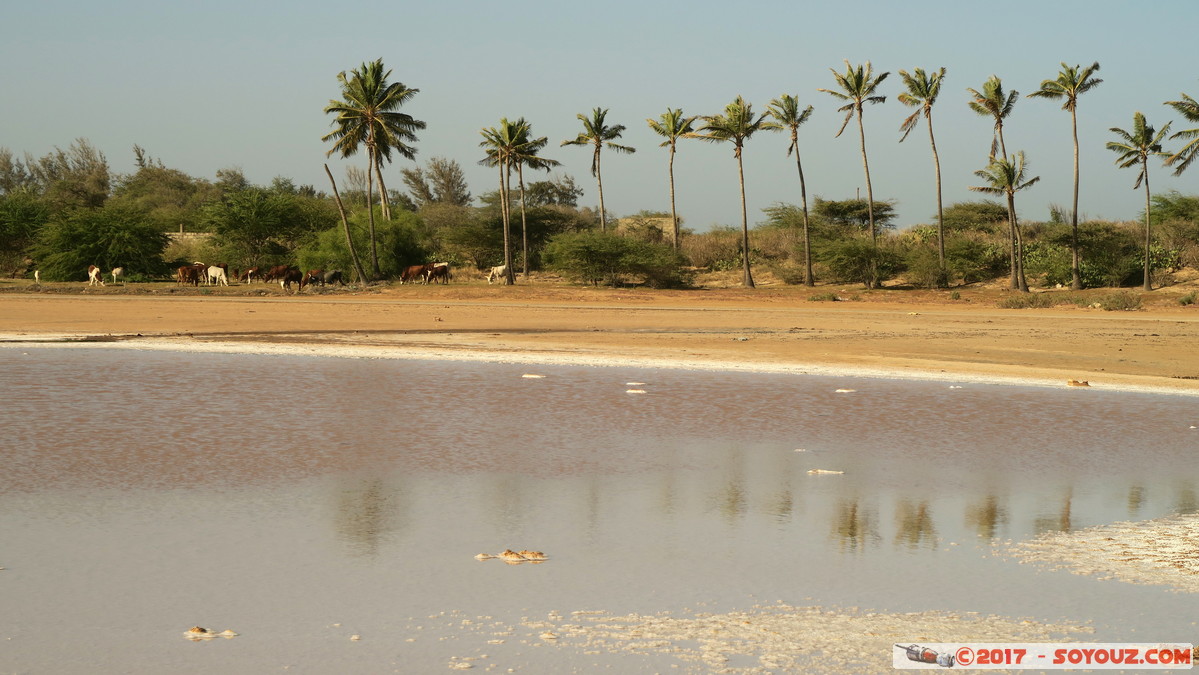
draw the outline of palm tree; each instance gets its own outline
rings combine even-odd
[[[986,181],[989,185],[981,186],[972,186],[967,189],[992,194],[1001,194],[1006,195],[1009,225],[1012,234],[1011,277],[1010,281],[1012,289],[1028,292],[1028,288],[1023,266],[1022,238],[1019,231],[1014,199],[1015,193],[1029,187],[1039,181],[1041,177],[1026,178],[1027,166],[1023,150],[1008,158],[991,158],[991,162],[985,169],[974,172],[976,176]]]
[[[673,169],[673,165],[678,139],[691,136],[695,132],[692,125],[698,116],[684,117],[681,109],[669,109],[660,116],[659,120],[647,119],[648,126],[656,133],[666,139],[658,147],[669,147],[668,173],[672,221],[672,243],[675,250],[679,250],[680,240],[680,226],[676,208]]]
[[[742,152],[745,143],[756,131],[766,128],[763,124],[766,114],[755,117],[750,104],[739,95],[734,101],[727,105],[722,115],[702,116],[703,124],[696,132],[695,137],[711,142],[731,142],[734,146],[734,156],[737,160],[741,199],[743,235],[742,242],[743,266],[743,284],[747,287],[755,287],[750,268],[750,254]]]
[[[563,141],[560,146],[573,145],[593,145],[593,158],[591,172],[597,179],[601,225],[601,230],[606,232],[606,214],[604,204],[600,166],[601,150],[605,147],[620,153],[630,154],[635,152],[635,148],[617,144],[613,141],[621,136],[626,127],[622,125],[607,126],[605,121],[608,109],[593,108],[590,118],[580,113],[576,116],[583,124],[585,130],[574,139]]]
[[[1177,152],[1172,154],[1166,162],[1167,165],[1177,165],[1174,172],[1175,177],[1181,175],[1199,154],[1199,128],[1178,131],[1170,137],[1171,140],[1178,139],[1193,139]],[[1171,106],[1187,120],[1193,122],[1199,122],[1199,102],[1182,92],[1180,101],[1169,101],[1164,104]]]
[[[1121,154],[1116,161],[1120,168],[1129,168],[1137,165],[1141,167],[1134,186],[1134,190],[1144,184],[1145,192],[1145,241],[1143,290],[1148,291],[1152,290],[1150,271],[1150,244],[1151,240],[1150,221],[1150,193],[1148,163],[1150,157],[1170,157],[1170,153],[1162,150],[1161,141],[1168,131],[1171,123],[1168,123],[1159,132],[1146,123],[1144,115],[1139,111],[1134,114],[1132,133],[1119,128],[1109,129],[1119,137],[1119,141],[1111,141],[1106,144],[1107,149]]]
[[[1079,149],[1076,110],[1078,96],[1100,85],[1103,80],[1092,77],[1099,69],[1098,61],[1083,69],[1078,66],[1069,67],[1063,61],[1061,71],[1056,79],[1042,81],[1040,89],[1027,96],[1057,100],[1064,99],[1062,109],[1070,112],[1071,116],[1074,147],[1074,178],[1071,220],[1072,281],[1070,286],[1074,290],[1082,290],[1078,236],[1079,161]]]
[[[518,132],[513,141],[509,154],[510,164],[515,165],[517,172],[520,198],[522,225],[522,258],[523,276],[527,280],[529,273],[529,263],[525,189],[523,178],[523,167],[528,165],[531,169],[550,171],[553,167],[561,165],[558,161],[537,156],[548,143],[548,137],[531,139],[531,125],[522,118],[515,123]]]
[[[393,150],[409,159],[414,159],[416,151],[410,144],[417,140],[415,132],[425,128],[425,123],[397,110],[419,92],[398,82],[388,83],[391,71],[385,69],[381,58],[370,63],[364,63],[348,75],[344,70],[337,77],[341,84],[343,100],[331,100],[324,110],[326,114],[335,114],[335,130],[322,137],[323,141],[334,141],[333,147],[326,155],[340,153],[342,157],[351,157],[362,146],[366,147],[368,158],[367,190],[369,203],[373,205],[373,188],[371,173],[378,177],[382,191],[386,192],[380,168],[384,160],[389,161]],[[373,276],[380,276],[376,240],[373,207],[368,212]]]
[[[885,96],[875,95],[876,90],[890,73],[885,72],[877,76],[873,75],[871,63],[867,61],[864,65],[852,66],[845,60],[846,72],[842,74],[830,68],[842,92],[828,89],[817,89],[849,103],[839,108],[837,112],[846,112],[846,116],[840,129],[834,137],[839,137],[853,117],[857,118],[860,136],[861,150],[867,189],[867,199],[868,217],[872,243],[877,244],[877,233],[874,222],[872,186],[867,158],[864,128],[862,117],[864,103],[876,104],[885,102]]]
[[[479,161],[481,165],[499,167],[500,187],[499,191],[503,236],[505,274],[505,285],[514,285],[514,271],[512,261],[510,238],[510,222],[511,218],[509,181],[513,159],[513,149],[522,135],[528,135],[521,127],[527,125],[523,119],[514,124],[506,118],[502,118],[498,127],[484,128],[480,133],[485,139],[478,144],[486,149],[487,157]]]
[[[1003,131],[1004,120],[1010,115],[1019,96],[1018,91],[1013,90],[1005,96],[1002,83],[999,77],[992,75],[983,85],[982,92],[972,88],[966,90],[974,97],[968,103],[970,109],[982,116],[991,116],[994,120],[994,129],[992,145],[989,156],[1007,158],[1006,148],[1004,144]]]
[[[918,124],[921,115],[927,120],[936,176],[938,229],[938,257],[943,275],[945,264],[944,227],[941,173],[939,159],[934,134],[931,114],[933,106],[937,98],[947,70],[943,68],[929,75],[919,67],[911,74],[903,70],[898,71],[904,82],[906,91],[898,95],[899,102],[918,109],[904,121],[900,128],[903,133],[900,142],[904,140]]]
[[[788,157],[794,152],[796,160],[801,192],[801,200],[803,220],[804,264],[805,268],[805,285],[814,286],[809,230],[809,214],[806,193],[806,186],[798,143],[798,128],[808,120],[814,108],[810,105],[800,111],[798,97],[785,94],[771,101],[767,109],[767,115],[773,120],[764,124],[763,128],[780,131],[787,130],[790,134],[790,143],[787,151]]]

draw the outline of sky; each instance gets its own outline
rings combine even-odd
[[[1184,93],[1199,98],[1199,67],[1190,35],[1199,23],[1199,2],[1164,0],[1148,3],[1064,0],[993,2],[864,0],[854,3],[746,0],[742,3],[636,1],[384,2],[242,1],[39,0],[0,7],[0,147],[38,157],[85,137],[105,154],[114,173],[134,172],[134,143],[171,168],[212,180],[220,168],[238,167],[253,184],[268,184],[276,175],[329,192],[324,162],[341,182],[347,165],[365,166],[366,156],[327,158],[332,117],[322,109],[341,94],[336,75],[381,57],[393,80],[420,91],[402,110],[428,124],[418,137],[416,164],[397,156],[384,175],[390,188],[403,189],[399,171],[439,156],[459,162],[476,197],[499,184],[494,170],[479,166],[481,129],[524,116],[549,143],[541,155],[563,162],[554,176],[570,175],[585,192],[580,205],[598,204],[589,147],[558,146],[583,130],[577,115],[606,107],[609,123],[627,126],[620,143],[636,148],[636,154],[602,154],[605,207],[618,218],[645,210],[668,211],[667,152],[645,121],[675,107],[690,115],[714,115],[740,94],[759,112],[784,92],[815,108],[799,137],[809,198],[850,199],[866,193],[857,131],[853,124],[837,139],[840,103],[817,89],[837,87],[831,70],[870,61],[876,72],[891,72],[878,91],[887,101],[865,109],[864,124],[875,200],[895,200],[899,227],[935,222],[936,202],[932,156],[925,125],[900,144],[899,124],[913,111],[899,102],[900,71],[948,69],[933,116],[947,205],[986,197],[970,190],[987,161],[994,123],[967,108],[968,92],[994,74],[1022,95],[1004,128],[1008,152],[1024,150],[1037,184],[1016,196],[1021,218],[1046,221],[1051,205],[1071,206],[1073,151],[1069,113],[1052,100],[1024,98],[1062,67],[1099,62],[1102,84],[1078,100],[1081,159],[1080,217],[1123,221],[1141,215],[1144,193],[1132,190],[1137,170],[1116,167],[1111,127],[1131,129],[1134,111],[1142,111],[1157,128],[1173,120],[1173,131],[1195,127],[1162,103]],[[681,141],[675,163],[677,203],[685,228],[740,227],[741,203],[731,144]],[[746,143],[744,161],[750,225],[763,221],[766,206],[800,202],[798,176],[786,133],[760,132]],[[1199,193],[1199,168],[1178,177],[1154,162],[1149,171],[1153,192]]]

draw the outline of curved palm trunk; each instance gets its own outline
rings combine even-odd
[[[814,279],[812,265],[809,226],[809,214],[806,193],[806,185],[797,139],[797,131],[792,129],[792,145],[795,149],[796,159],[801,191],[801,201],[803,217],[803,236],[804,250],[805,286],[814,286]]]
[[[862,110],[859,104],[857,108],[857,118],[860,135],[860,143],[864,169],[867,190],[868,216],[872,244],[877,246],[877,233],[874,219],[872,189],[865,142],[864,129],[862,118]]]
[[[376,161],[374,148],[368,145],[368,159],[369,163],[367,173],[368,216],[371,260],[373,278],[377,279],[382,275],[379,267],[376,240],[375,223],[373,211],[373,169]]]
[[[1009,216],[1009,220],[1013,241],[1012,289],[1024,292],[1029,292],[1023,266],[1022,238],[1019,229],[1014,203],[1014,191],[1009,191],[1007,196]]]
[[[1143,164],[1146,208],[1145,206],[1145,238],[1143,291],[1152,291],[1150,260],[1151,234],[1150,215],[1151,204],[1147,158],[1144,158]]]
[[[677,214],[675,196],[675,187],[673,173],[673,163],[675,155],[675,147],[673,142],[670,147],[668,166],[669,185],[672,220],[672,244],[674,249],[678,252],[680,245],[680,233],[679,220]]]
[[[938,257],[942,275],[945,273],[945,254],[944,231],[943,215],[942,182],[940,163],[934,135],[930,108],[926,111],[930,140],[934,162],[936,178],[938,233]]]
[[[522,272],[523,278],[527,281],[529,273],[527,224],[525,200],[525,188],[523,180],[523,162],[517,162],[518,176],[518,182],[520,194],[520,200],[522,223]]]
[[[605,210],[600,167],[600,150],[597,144],[594,157],[594,163],[595,173],[597,180],[597,185],[600,211],[601,231],[606,232],[606,212]]]
[[[337,189],[336,183],[326,163],[324,166],[326,173],[330,179],[333,191],[340,215],[347,242],[347,247],[349,251],[355,271],[358,277],[359,283],[365,283],[367,278],[356,251],[351,234],[345,209]]]
[[[1073,140],[1074,144],[1073,191],[1073,209],[1071,219],[1072,223],[1071,242],[1072,261],[1071,270],[1072,277],[1071,286],[1072,290],[1082,290],[1082,285],[1080,271],[1080,261],[1078,231],[1078,211],[1079,189],[1079,148],[1076,115],[1075,109],[1071,108]]]
[[[514,285],[514,275],[512,267],[512,261],[510,241],[510,208],[506,177],[507,169],[506,159],[498,162],[499,168],[501,209],[502,221],[505,273],[505,285]]]
[[[751,272],[746,199],[744,183],[743,163],[739,147],[737,155],[742,211],[743,237],[742,245],[743,251],[743,285],[749,288],[755,287]]]

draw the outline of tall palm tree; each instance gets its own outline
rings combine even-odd
[[[1174,172],[1175,177],[1181,175],[1199,154],[1199,128],[1178,131],[1170,137],[1171,140],[1178,139],[1192,139],[1178,151],[1170,156],[1166,164],[1172,166],[1177,165]],[[1199,122],[1199,102],[1182,92],[1180,101],[1169,101],[1164,104],[1171,106],[1187,120],[1191,122]]]
[[[525,186],[523,179],[523,167],[528,166],[533,169],[549,171],[561,163],[557,161],[537,155],[548,143],[548,137],[531,138],[531,125],[522,118],[515,123],[518,132],[513,141],[509,155],[510,163],[516,167],[518,178],[521,212],[522,238],[522,260],[523,276],[527,281],[529,270],[528,236],[526,211]]]
[[[676,208],[673,166],[678,139],[692,135],[694,131],[693,125],[698,116],[684,117],[681,109],[669,109],[656,120],[647,118],[648,125],[652,131],[666,139],[658,147],[669,147],[668,173],[672,221],[672,244],[676,251],[680,248],[680,226]]]
[[[601,230],[606,232],[606,220],[600,166],[601,150],[606,147],[619,153],[631,154],[635,152],[635,148],[618,144],[613,141],[620,138],[626,128],[623,124],[608,126],[606,122],[607,109],[597,108],[593,109],[590,117],[580,113],[576,116],[583,124],[585,130],[574,139],[563,141],[560,146],[573,145],[593,145],[593,156],[591,172],[597,179],[601,225]]]
[[[990,163],[984,170],[974,171],[975,175],[987,182],[985,186],[972,186],[967,189],[986,193],[1006,195],[1009,225],[1012,235],[1011,277],[1010,281],[1012,289],[1027,292],[1028,288],[1023,266],[1022,238],[1020,234],[1015,208],[1015,193],[1029,187],[1039,181],[1040,177],[1026,178],[1027,166],[1024,153],[1020,151],[1010,158],[992,158]]]
[[[1150,212],[1151,208],[1148,163],[1150,157],[1170,157],[1170,153],[1163,150],[1161,141],[1170,128],[1169,122],[1159,131],[1148,125],[1143,114],[1139,111],[1134,114],[1132,132],[1113,127],[1109,129],[1120,138],[1105,145],[1108,149],[1120,154],[1116,161],[1120,168],[1127,168],[1140,165],[1140,170],[1134,185],[1134,190],[1144,184],[1145,194],[1145,241],[1143,290],[1148,291],[1152,290],[1150,271],[1150,245],[1151,241],[1150,220]]]
[[[1100,67],[1097,61],[1084,69],[1077,65],[1072,67],[1063,62],[1058,77],[1052,80],[1043,80],[1039,89],[1027,96],[1064,101],[1062,109],[1070,112],[1071,116],[1074,147],[1074,176],[1071,222],[1072,281],[1070,286],[1074,290],[1082,290],[1078,234],[1079,164],[1079,149],[1076,110],[1078,96],[1098,86],[1103,80],[1093,77]]]
[[[381,188],[385,191],[380,168],[384,160],[389,161],[393,150],[409,159],[414,159],[416,151],[410,144],[417,140],[415,132],[426,127],[425,123],[397,110],[413,98],[420,90],[407,87],[399,82],[387,82],[392,72],[385,69],[381,58],[370,63],[365,63],[348,74],[344,71],[337,76],[341,84],[343,100],[331,100],[324,110],[325,114],[335,114],[334,130],[322,137],[323,141],[334,141],[333,147],[326,155],[340,153],[342,157],[349,157],[357,153],[360,147],[365,146],[368,157],[368,202],[373,205],[372,173],[379,178]],[[373,209],[369,208],[368,212],[373,276],[380,276]]]
[[[911,74],[903,70],[898,71],[904,82],[906,91],[898,95],[899,102],[918,109],[904,121],[900,128],[903,133],[900,142],[904,140],[918,124],[921,115],[927,120],[931,146],[933,155],[936,179],[938,227],[938,258],[943,275],[945,264],[944,229],[941,170],[933,129],[932,108],[938,97],[947,70],[943,67],[938,71],[929,74],[919,67]]]
[[[503,236],[505,275],[505,285],[515,284],[510,241],[510,228],[511,214],[509,181],[513,162],[513,149],[523,134],[527,135],[521,126],[526,124],[523,119],[515,123],[503,118],[497,127],[484,128],[480,132],[484,139],[478,144],[485,149],[487,156],[479,162],[481,165],[498,167],[499,172],[500,186],[499,190]]]
[[[972,88],[966,89],[973,97],[968,103],[971,110],[984,117],[988,116],[994,118],[994,129],[992,145],[989,156],[994,157],[1007,158],[1006,148],[1004,144],[1003,130],[1004,120],[1010,115],[1019,96],[1019,92],[1014,90],[1005,95],[1000,77],[993,75],[984,84],[981,92]]]
[[[747,287],[755,287],[751,272],[749,239],[742,152],[745,142],[755,133],[764,128],[765,113],[755,117],[752,110],[752,105],[739,96],[734,101],[727,105],[723,114],[701,117],[703,123],[694,136],[709,142],[731,142],[734,146],[734,156],[737,160],[742,210],[742,230],[743,284]]]
[[[835,69],[830,69],[842,91],[836,91],[822,88],[818,90],[829,94],[840,100],[848,102],[837,111],[847,113],[840,129],[834,137],[839,137],[848,124],[851,118],[857,118],[860,137],[861,151],[866,181],[868,217],[872,243],[877,244],[877,232],[874,221],[872,184],[869,169],[862,116],[864,103],[877,104],[885,102],[885,96],[879,96],[875,94],[879,85],[888,77],[889,71],[874,77],[870,61],[854,67],[845,59],[846,73],[838,73]]]
[[[787,151],[789,157],[794,151],[800,184],[803,221],[804,264],[805,270],[805,285],[814,286],[814,279],[812,269],[809,227],[809,213],[806,195],[806,185],[798,143],[798,128],[808,120],[814,108],[810,105],[801,110],[796,96],[786,94],[772,100],[767,109],[767,114],[771,120],[763,125],[763,128],[779,131],[788,130],[790,135],[790,142]]]

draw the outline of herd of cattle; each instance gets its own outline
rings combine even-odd
[[[297,293],[307,286],[345,285],[344,275],[341,270],[312,269],[305,273],[298,268],[288,265],[279,265],[271,267],[252,267],[243,271],[235,268],[231,271],[226,263],[211,265],[198,261],[177,268],[175,278],[179,285],[219,285],[228,286],[230,276],[237,281],[248,284],[257,281],[267,283],[278,282],[283,290],[290,291],[294,283]],[[400,283],[448,283],[453,277],[450,262],[436,262],[408,267],[401,274]],[[104,277],[99,266],[90,265],[88,269],[89,285],[105,285]],[[114,285],[124,274],[123,268],[117,267],[110,270]],[[490,284],[494,276],[503,276],[505,268],[492,268],[492,274],[487,278]]]

